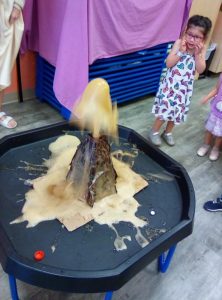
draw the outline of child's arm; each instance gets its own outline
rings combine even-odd
[[[210,99],[217,95],[220,85],[221,80],[221,76],[218,81],[216,86],[209,92],[209,94],[202,98],[201,103],[203,104],[207,103]]]
[[[176,65],[176,64],[180,59],[180,58],[182,55],[186,50],[186,44],[184,39],[178,39],[174,44],[166,60],[166,64],[167,68],[170,68]]]
[[[217,95],[219,86],[219,80],[217,84],[211,91],[210,91],[208,95],[204,96],[201,100],[201,104],[205,104],[212,98]]]
[[[202,42],[198,44],[197,45],[195,51],[195,59],[196,67],[196,71],[200,74],[205,70],[206,66],[205,55],[206,57],[206,48],[203,44]]]

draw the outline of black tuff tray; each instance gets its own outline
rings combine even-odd
[[[131,150],[135,146],[140,150],[133,167],[134,171],[145,176],[149,173],[165,174],[169,172],[173,176],[171,181],[150,177],[149,186],[134,196],[141,205],[138,210],[137,215],[149,218],[149,225],[141,230],[145,237],[150,237],[150,244],[141,249],[134,237],[137,230],[129,223],[120,222],[116,227],[120,235],[131,235],[132,241],[127,243],[128,249],[117,252],[114,248],[115,233],[106,225],[99,225],[93,221],[72,232],[68,232],[57,220],[43,222],[33,228],[26,228],[27,222],[11,225],[11,221],[20,216],[24,201],[20,201],[31,187],[24,185],[24,179],[37,178],[41,173],[30,176],[26,170],[17,167],[22,166],[22,161],[27,161],[36,164],[41,164],[43,158],[48,158],[50,154],[47,146],[61,135],[68,132],[82,138],[80,132],[72,127],[67,122],[63,122],[58,124],[7,136],[0,141],[0,261],[5,272],[13,275],[17,278],[28,283],[45,288],[70,292],[101,292],[117,290],[149,263],[170,247],[183,239],[192,233],[195,207],[195,197],[193,187],[190,179],[184,168],[174,160],[160,150],[154,147],[142,137],[134,131],[125,127],[119,126],[120,146],[112,145],[112,150],[118,149]],[[34,260],[33,255],[36,250],[43,250],[46,254],[44,259],[38,263]],[[56,251],[52,253],[51,246],[56,244]],[[165,233],[160,234],[159,229],[166,229]],[[155,210],[155,215],[150,214],[151,210]]]

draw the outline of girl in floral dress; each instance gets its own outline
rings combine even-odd
[[[161,140],[159,135],[159,131],[163,124],[167,122],[165,130],[162,135],[162,137],[168,145],[173,146],[175,143],[172,135],[172,131],[175,125],[185,121],[188,113],[191,98],[193,90],[193,84],[195,75],[195,71],[202,73],[206,66],[205,59],[206,49],[204,45],[207,35],[211,27],[211,21],[206,17],[195,15],[189,19],[186,30],[182,38],[175,42],[166,60],[167,71],[165,76],[160,84],[152,110],[156,118],[149,135],[149,139],[154,145],[159,146],[161,145]]]
[[[205,156],[211,148],[211,144],[214,140],[213,146],[211,150],[209,155],[209,159],[213,161],[217,160],[219,158],[219,154],[220,146],[222,143],[222,74],[221,74],[218,82],[215,88],[206,96],[201,100],[202,105],[203,104],[207,103],[210,99],[212,99],[211,104],[211,110],[205,125],[206,130],[204,140],[204,144],[198,149],[197,154],[200,156]]]

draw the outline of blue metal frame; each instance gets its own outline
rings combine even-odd
[[[10,289],[12,300],[19,300],[18,296],[17,287],[16,280],[14,276],[12,275],[8,275],[9,279],[9,283]]]
[[[166,256],[165,253],[161,254],[158,259],[158,270],[163,273],[165,273],[167,270],[171,261],[176,248],[176,245],[173,246],[169,248],[168,252]]]
[[[163,67],[165,66],[165,59],[167,54],[168,44],[166,43],[147,49],[114,57],[99,59],[89,66],[89,81],[100,76],[109,82],[112,101],[119,103],[130,101],[149,94],[156,93],[159,85],[159,81],[161,76]]]
[[[161,254],[158,259],[158,270],[163,273],[165,273],[167,270],[174,254],[176,247],[176,245],[170,247],[166,256],[165,253]],[[18,295],[16,281],[15,277],[13,275],[9,275],[9,282],[12,300],[19,300]],[[113,295],[113,292],[109,291],[110,292],[106,292],[104,300],[111,300]]]
[[[105,296],[104,300],[111,300],[112,298],[113,292],[107,292]]]

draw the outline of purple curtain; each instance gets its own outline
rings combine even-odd
[[[88,82],[88,65],[99,58],[114,56],[150,47],[159,44],[176,40],[179,36],[187,20],[192,0],[172,0],[168,1],[164,0],[129,0],[125,1],[113,0],[34,0],[26,1],[24,10],[25,32],[22,44],[22,50],[30,49],[39,52],[40,55],[56,67],[54,83],[54,91],[58,100],[60,101],[62,105],[71,110],[76,101],[83,91]]]

